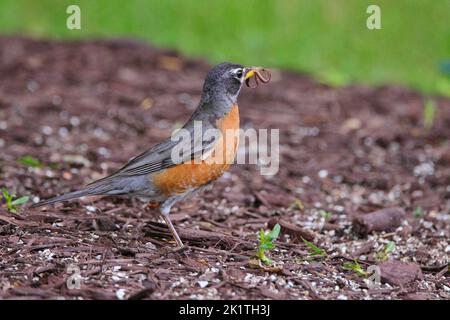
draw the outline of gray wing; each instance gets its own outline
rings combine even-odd
[[[139,175],[144,175],[158,172],[184,162],[196,159],[198,159],[212,150],[217,139],[217,137],[208,138],[203,135],[194,134],[194,127],[193,123],[188,122],[182,129],[173,134],[171,138],[160,143],[132,159],[125,165],[117,171],[109,176],[93,182],[89,185],[95,184],[120,177],[127,177]],[[202,129],[203,133],[208,129],[216,129],[215,126],[208,121],[202,121]],[[172,155],[173,149],[188,151],[182,153],[175,159]]]

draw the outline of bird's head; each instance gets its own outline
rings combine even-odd
[[[206,77],[203,88],[203,95],[205,99],[212,100],[228,101],[235,103],[242,87],[246,80],[254,76],[255,75],[254,68],[250,67],[245,67],[241,65],[225,62],[211,68]]]

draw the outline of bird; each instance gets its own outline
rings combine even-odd
[[[229,132],[237,132],[240,126],[239,111],[237,100],[244,83],[248,83],[253,76],[257,84],[259,79],[266,83],[257,70],[266,70],[256,67],[245,67],[239,64],[227,62],[223,62],[211,68],[207,74],[203,85],[202,94],[197,107],[184,126],[170,137],[133,158],[122,167],[110,175],[93,182],[78,190],[35,203],[29,208],[34,208],[87,196],[117,196],[121,195],[136,196],[145,200],[150,208],[159,209],[159,213],[168,227],[176,243],[176,248],[182,249],[184,245],[169,216],[172,206],[179,201],[207,188],[224,173],[228,170],[236,155],[239,142],[239,134],[229,134]],[[196,137],[195,130],[196,125],[204,132],[211,130],[217,134],[207,138],[201,135]],[[176,150],[185,150],[177,154]]]

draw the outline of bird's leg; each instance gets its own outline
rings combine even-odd
[[[167,225],[173,237],[177,244],[177,246],[176,250],[184,249],[185,247],[178,234],[171,221],[169,216],[171,209],[172,205],[178,201],[180,199],[177,197],[172,197],[163,202],[161,206],[160,207],[160,213],[162,217]]]
[[[173,237],[177,244],[177,248],[179,249],[181,249],[185,246],[184,245],[179,236],[170,219],[168,214],[161,214],[161,215],[168,227]]]

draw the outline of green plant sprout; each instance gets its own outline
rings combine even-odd
[[[329,220],[332,216],[332,213],[328,211],[322,210],[320,210],[319,213],[325,220]]]
[[[327,254],[325,250],[318,247],[312,243],[303,238],[302,237],[302,241],[307,245],[310,252],[310,256],[317,257],[326,256]]]
[[[421,206],[417,206],[419,207],[416,207],[413,213],[413,217],[415,218],[419,218],[423,216],[424,215],[424,211],[422,207]]]
[[[273,263],[274,262],[265,255],[266,251],[270,250],[275,248],[275,244],[273,242],[278,238],[281,228],[279,224],[276,224],[273,229],[269,232],[267,233],[262,229],[260,230],[259,235],[259,244],[256,255],[264,264],[269,265]]]
[[[423,124],[426,130],[430,130],[433,126],[434,123],[437,106],[435,102],[433,100],[429,99],[427,100],[426,100],[424,104],[423,117]]]
[[[15,213],[17,212],[17,207],[24,204],[25,203],[29,200],[29,196],[24,196],[17,198],[14,194],[10,194],[8,190],[6,188],[2,188],[2,193],[6,203],[7,207],[10,212]]]
[[[27,166],[35,168],[39,168],[43,166],[43,164],[37,159],[31,156],[27,155],[18,159],[17,162],[26,166]]]
[[[368,275],[368,274],[361,266],[358,262],[357,258],[356,258],[351,262],[346,262],[343,264],[343,268],[346,270],[350,270],[356,272],[358,276],[367,277]]]
[[[395,249],[396,247],[394,242],[393,241],[389,241],[384,247],[383,249],[378,252],[377,251],[376,258],[379,261],[386,261],[389,257],[390,253],[392,253]]]

